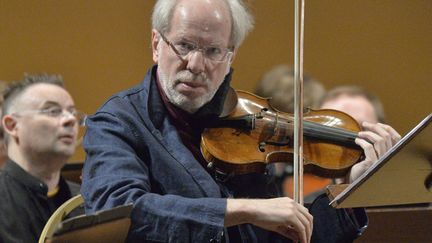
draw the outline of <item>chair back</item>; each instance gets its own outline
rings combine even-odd
[[[45,226],[39,238],[39,243],[44,243],[47,237],[52,237],[55,231],[62,220],[72,211],[76,208],[83,204],[84,201],[82,196],[80,194],[78,195],[73,197],[61,205],[51,216],[45,225]]]

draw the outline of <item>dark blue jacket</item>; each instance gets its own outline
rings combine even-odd
[[[83,182],[81,191],[84,197],[87,213],[110,208],[128,203],[133,203],[132,222],[128,238],[129,242],[204,242],[219,241],[224,236],[224,218],[226,207],[226,195],[221,195],[221,187],[183,144],[165,109],[153,79],[157,66],[154,66],[147,74],[143,82],[135,87],[112,96],[96,113],[87,120],[87,130],[84,141],[84,146],[87,156],[83,172]],[[239,231],[244,242],[273,242],[271,235],[276,235],[250,225],[241,225]],[[227,194],[242,196],[251,196],[234,192],[243,184],[231,182],[234,186],[226,188]],[[245,176],[242,180],[250,190],[251,186],[248,181],[259,183],[261,179],[254,179],[250,176]],[[252,197],[267,197],[271,194],[260,195],[266,186],[259,186]],[[340,231],[349,231],[347,235],[351,238],[357,232],[357,226],[351,227]],[[337,221],[341,218],[336,213]],[[328,234],[323,231],[321,235]],[[342,226],[346,226],[345,221]]]

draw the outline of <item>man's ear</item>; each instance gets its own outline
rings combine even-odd
[[[232,63],[233,63],[237,53],[237,49],[235,49],[232,51],[233,53],[230,58],[229,60],[229,64],[232,65]]]
[[[6,133],[11,137],[17,137],[18,128],[17,118],[11,115],[5,115],[2,119],[2,127],[5,133]]]
[[[225,75],[227,75],[230,71],[231,66],[233,62],[237,52],[237,49],[235,49],[232,51],[233,55],[232,53],[228,60],[228,63],[226,73]]]
[[[158,46],[161,39],[159,32],[157,30],[153,29],[152,32],[151,46],[152,46],[153,61],[158,64],[159,54]]]

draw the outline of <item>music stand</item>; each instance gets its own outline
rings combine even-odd
[[[350,185],[333,185],[328,188],[331,205],[337,208],[347,208],[410,204],[432,202],[432,126],[429,125],[432,119],[432,113],[425,118],[396,144],[377,162],[366,171],[366,172]]]

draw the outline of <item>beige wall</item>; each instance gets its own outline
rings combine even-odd
[[[0,0],[0,80],[19,80],[24,72],[40,72],[59,73],[64,76],[68,89],[75,98],[78,107],[85,112],[92,113],[113,93],[135,84],[141,80],[147,69],[152,63],[150,48],[150,15],[154,1],[144,0],[59,0]],[[382,99],[386,109],[388,121],[403,134],[424,116],[431,112],[432,102],[430,95],[432,88],[432,0],[348,0],[342,1],[306,0],[305,49],[305,71],[323,82],[327,88],[342,84],[359,84],[372,91]],[[256,17],[256,28],[241,48],[234,64],[235,72],[233,87],[252,91],[256,82],[264,72],[278,63],[293,63],[293,1],[283,0],[251,0],[250,4]],[[82,160],[84,155],[81,149],[72,160]]]

